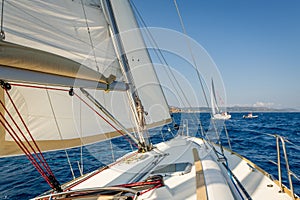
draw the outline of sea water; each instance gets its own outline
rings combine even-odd
[[[246,113],[231,113],[232,118],[225,123],[227,131],[230,137],[230,142],[232,150],[242,155],[250,160],[278,179],[277,173],[277,167],[273,162],[277,162],[276,145],[276,139],[272,135],[277,134],[285,137],[289,142],[286,143],[290,168],[296,175],[300,176],[300,113],[254,113],[259,117],[254,119],[243,119],[242,116]],[[0,158],[0,199],[30,199],[50,189],[49,186],[29,162],[25,156],[17,156],[19,157]],[[83,148],[75,148],[67,151],[73,171],[75,177],[80,176],[80,168],[85,173],[95,170],[112,162],[119,157],[136,148],[124,138],[117,138],[112,140],[90,145]],[[177,134],[188,134],[192,136],[200,137],[204,134],[209,136],[209,132],[211,124],[210,117],[208,113],[201,114],[197,113],[174,113],[173,116],[177,124],[181,124],[179,131],[172,125],[162,127],[151,130],[149,134],[153,143],[169,140]],[[63,183],[72,180],[72,174],[67,160],[65,151],[57,151],[44,154],[51,168],[59,182]],[[293,177],[294,190],[296,194],[300,195],[300,181]],[[221,133],[223,145],[227,147],[229,146],[224,128]],[[284,184],[288,187],[288,180],[284,178]],[[283,169],[283,178],[286,177],[286,171]]]

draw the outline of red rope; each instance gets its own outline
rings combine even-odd
[[[46,89],[60,91],[70,91],[66,89],[57,88],[42,86],[32,85],[20,84],[14,83],[9,84],[13,86],[26,87],[31,88],[42,89]]]
[[[121,162],[138,154],[138,152],[134,152],[136,153],[133,153],[113,163],[100,169],[94,173],[90,175],[89,175],[75,183],[71,185],[67,188],[64,190],[67,191],[83,182],[93,177],[103,171]]]
[[[112,124],[106,119],[98,112],[93,108],[83,99],[75,93],[73,94],[83,102],[92,110],[107,123],[119,133],[129,142],[135,146],[137,148],[139,147],[134,143],[124,134],[119,130]],[[58,88],[49,87],[41,86],[32,85],[20,84],[12,83],[11,85],[15,86],[24,87],[32,88],[43,89],[53,90],[60,91],[69,91],[69,90]]]
[[[140,191],[140,195],[146,194],[145,193],[155,189],[163,186],[164,185],[160,183],[160,184],[157,185],[153,187],[148,189],[148,190],[141,192]]]
[[[156,181],[148,181],[140,182],[125,184],[115,186],[117,187],[134,188],[134,187],[141,186],[153,185],[154,186],[144,191],[140,192],[140,195],[142,195],[150,191],[163,186],[164,185],[162,180],[158,180]]]
[[[4,105],[2,101],[1,102],[2,105],[17,128],[22,135],[25,140],[31,149],[37,157],[38,159],[49,174],[53,176],[53,174],[41,151],[35,141],[26,124],[16,106],[7,90],[5,90],[8,97],[9,97],[10,101],[18,115],[18,116],[21,120],[27,132],[35,146],[39,153],[39,155],[34,148],[30,143],[18,125],[9,112]]]
[[[40,154],[38,154],[27,139],[22,131],[6,108],[2,101],[1,100],[1,104],[9,115],[11,119],[30,147],[38,159],[42,164],[47,173],[53,176],[54,178],[54,174],[53,174],[40,149],[34,139],[16,106],[7,90],[5,89],[6,93],[8,96],[12,104],[23,124],[28,134],[33,142],[39,153]],[[20,139],[18,136],[8,123],[7,121],[1,113],[2,117],[9,126],[10,128],[14,133],[17,138],[20,142],[18,142],[11,132],[7,127],[1,119],[1,124],[4,126],[7,131],[16,142],[21,149],[25,154],[27,157],[37,170],[51,187],[54,188],[49,179],[49,178],[39,164],[31,154],[30,152]],[[133,143],[132,142],[123,132],[118,129],[110,122],[104,117],[96,110],[83,99],[78,95],[74,93],[76,97],[80,100],[85,104],[101,118],[121,135],[129,142],[135,146],[137,148],[138,148],[137,144]],[[15,86],[42,89],[61,91],[65,92],[70,90],[57,88],[41,86],[28,85],[24,84],[18,84],[14,83],[10,85]],[[147,190],[148,191],[157,187],[160,187],[161,183],[159,186],[156,186]],[[101,169],[98,173],[92,175],[95,175],[102,171]],[[75,186],[73,185],[72,185],[69,189]],[[74,185],[78,185],[80,183],[78,183]]]
[[[124,184],[118,185],[115,187],[123,187],[130,188],[139,186],[152,185],[156,185],[161,184],[161,181],[159,180],[155,181],[149,181],[139,182]]]
[[[135,143],[131,143],[133,142],[123,133],[118,129],[111,123],[98,112],[83,99],[78,95],[75,93],[74,93],[77,98],[78,98],[84,103],[92,110],[101,118],[108,124],[113,128],[126,139],[129,143],[133,144],[137,149],[138,147]]]
[[[11,120],[30,148],[35,156],[36,157],[33,156],[28,148],[16,132],[9,123],[3,114],[1,112],[1,118],[2,116],[3,120],[1,120],[1,124],[5,127],[6,130],[11,136],[33,165],[41,175],[52,188],[57,189],[54,184],[58,184],[54,181],[52,180],[56,180],[49,166],[34,139],[27,126],[10,95],[7,90],[8,89],[4,89],[10,101],[22,122],[31,139],[35,146],[36,147],[34,148],[25,135],[18,124],[12,116],[8,109],[6,108],[4,103],[1,100],[0,102],[5,111],[8,115],[10,119]],[[39,153],[36,152],[35,148],[37,149],[38,149]],[[8,127],[4,124],[7,123]]]
[[[31,156],[30,152],[25,145],[21,140],[13,129],[8,122],[4,117],[2,113],[0,113],[1,117],[4,119],[5,123],[4,123],[1,119],[0,122],[3,126],[5,129],[10,135],[14,140],[19,147],[24,153],[29,160],[33,165],[46,181],[50,186],[52,186],[51,185],[46,175],[40,166],[36,161],[32,155]],[[9,127],[10,129],[4,124],[6,123]],[[14,135],[10,132],[12,131],[14,134]]]

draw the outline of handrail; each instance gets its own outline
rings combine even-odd
[[[283,192],[284,190],[284,188],[282,182],[281,164],[280,149],[279,141],[281,141],[283,151],[285,160],[287,173],[289,182],[290,189],[292,196],[294,200],[296,199],[294,193],[293,185],[291,177],[291,173],[292,174],[289,168],[289,165],[288,158],[285,145],[285,141],[284,137],[283,137],[279,135],[275,135],[276,139],[277,153],[277,157],[278,175],[280,187],[280,191]]]
[[[182,127],[181,131],[181,135],[184,136],[189,136],[189,130],[188,125],[189,127],[188,123],[188,119],[184,119],[183,122],[182,126],[180,127]]]

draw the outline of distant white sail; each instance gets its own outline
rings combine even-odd
[[[213,79],[212,78],[211,85],[211,93],[210,97],[211,101],[212,117],[212,119],[226,120],[231,118],[231,115],[225,111],[223,112],[221,112],[218,106],[215,90],[214,85]]]

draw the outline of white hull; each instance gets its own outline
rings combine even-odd
[[[230,119],[231,117],[231,115],[227,114],[214,114],[213,117],[213,119],[226,120]]]
[[[253,116],[249,116],[245,115],[242,117],[246,119],[258,118],[258,116],[257,115]]]
[[[187,199],[207,199],[211,200],[238,199],[247,199],[247,197],[253,199],[287,200],[293,198],[287,193],[279,193],[280,188],[268,175],[249,161],[236,154],[225,149],[225,154],[228,160],[229,169],[233,172],[236,179],[232,176],[228,176],[229,171],[216,155],[211,145],[203,140],[194,137],[179,136],[170,141],[157,144],[153,151],[142,153],[132,153],[125,156],[107,168],[93,172],[82,177],[63,186],[63,188],[68,189],[65,193],[69,193],[73,191],[82,191],[90,188],[111,189],[106,187],[122,188],[127,183],[142,182],[150,176],[157,175],[162,175],[162,181],[164,185],[153,189],[154,186],[135,188],[124,188],[129,194],[131,190],[142,193],[141,195],[134,198],[139,199],[176,199],[180,200]],[[94,193],[89,199],[113,199],[113,196],[108,195],[99,197]],[[65,198],[69,196],[51,195],[53,199]],[[75,199],[87,199],[88,196],[82,196]],[[243,192],[243,187],[246,192]],[[218,147],[215,148],[219,151]],[[177,165],[171,165],[177,163]]]

